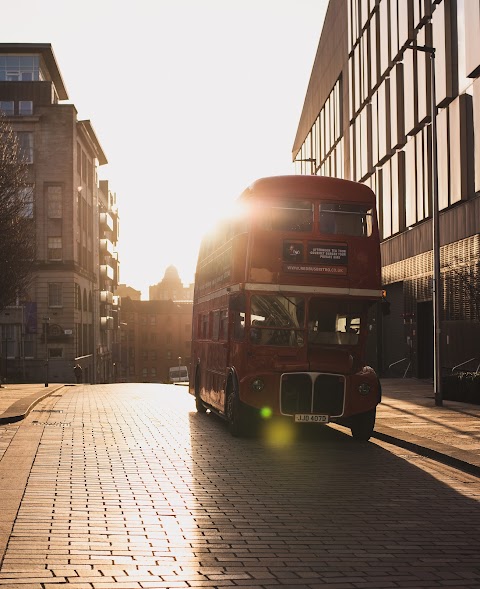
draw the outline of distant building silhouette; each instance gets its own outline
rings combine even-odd
[[[151,301],[156,300],[189,301],[193,301],[193,283],[186,287],[183,284],[180,278],[177,270],[175,266],[171,265],[166,269],[163,280],[155,285],[149,286],[149,298]]]
[[[141,300],[141,291],[137,290],[132,287],[125,284],[119,284],[116,290],[116,295],[123,297],[128,297],[133,300],[137,300],[137,301]]]

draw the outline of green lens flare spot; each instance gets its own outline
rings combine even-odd
[[[264,407],[260,410],[260,414],[263,419],[269,419],[272,415],[272,409],[268,407]]]

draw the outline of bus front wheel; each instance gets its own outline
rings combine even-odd
[[[376,415],[376,408],[375,408],[367,412],[355,415],[350,418],[350,427],[353,439],[361,441],[368,441],[372,435],[374,430]]]

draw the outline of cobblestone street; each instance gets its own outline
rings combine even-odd
[[[480,584],[480,479],[382,442],[356,443],[346,434],[331,428],[309,429],[287,442],[287,432],[245,439],[232,439],[224,423],[212,415],[198,415],[186,388],[164,385],[123,384],[64,388],[60,393],[44,399],[20,425],[0,426],[0,470],[4,509],[11,509],[13,525],[0,572],[0,586],[42,589],[69,583],[77,589],[171,587],[248,587],[349,588],[432,587],[479,588]],[[23,470],[25,483],[18,512],[13,513],[14,495],[19,493]],[[15,441],[21,442],[23,450],[15,455]]]

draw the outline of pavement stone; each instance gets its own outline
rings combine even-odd
[[[475,474],[480,474],[480,406],[453,401],[444,401],[442,406],[435,406],[432,381],[424,380],[395,378],[397,379],[381,379],[383,394],[382,402],[378,407],[374,438],[386,441]],[[12,424],[9,430],[0,432],[0,460],[16,431],[14,424],[27,416],[40,401],[65,387],[85,386],[56,383],[50,383],[47,388],[42,384],[8,384],[0,388],[0,424]],[[332,424],[331,428],[346,429]],[[62,421],[62,426],[69,426]]]
[[[178,405],[169,404],[170,392],[152,387],[152,394],[137,394],[137,385],[113,391],[108,386],[65,390],[61,398],[44,398],[41,413],[31,414],[17,431],[4,459],[13,469],[16,453],[27,439],[33,448],[37,435],[41,435],[10,538],[0,574],[0,585],[47,588],[68,584],[79,588],[240,587],[256,589],[274,587],[370,589],[396,587],[479,587],[480,569],[477,546],[480,542],[480,516],[472,499],[443,485],[443,481],[373,444],[356,444],[338,432],[324,431],[326,444],[298,444],[295,451],[271,449],[253,440],[232,440],[223,424],[209,416],[195,414],[192,398],[185,394]],[[378,428],[398,426],[398,433],[417,427],[418,413],[426,424],[435,423],[435,441],[463,440],[460,421],[444,431],[448,438],[438,438],[441,412],[430,413],[430,389],[418,391],[417,405],[395,397],[394,382],[391,395],[385,395],[385,407],[379,409]],[[478,479],[460,472],[461,478],[479,493]],[[461,407],[473,422],[470,406]]]

